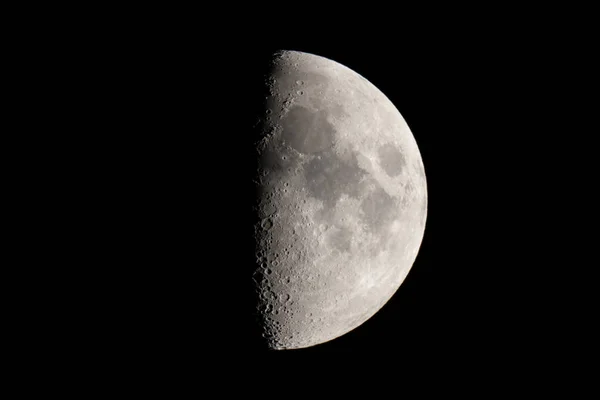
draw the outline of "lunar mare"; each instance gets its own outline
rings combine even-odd
[[[256,144],[259,157],[257,210],[260,220],[255,227],[257,265],[254,280],[259,298],[257,309],[268,345],[273,349],[290,349],[308,347],[332,340],[354,329],[371,317],[389,300],[403,282],[416,258],[423,237],[427,211],[427,192],[425,172],[417,144],[406,122],[388,98],[365,78],[339,63],[316,55],[292,51],[276,53],[268,82],[269,94],[266,104],[263,136]]]

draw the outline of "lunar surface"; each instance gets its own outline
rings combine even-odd
[[[316,55],[292,51],[275,53],[268,78],[261,137],[256,142],[259,164],[256,176],[258,221],[254,227],[257,265],[253,278],[258,300],[257,313],[269,349],[297,349],[324,343],[347,333],[368,320],[392,297],[406,277],[415,260],[423,238],[427,212],[427,188],[423,162],[416,142],[406,122],[390,100],[370,82],[344,65]]]

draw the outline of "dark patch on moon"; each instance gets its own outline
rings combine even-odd
[[[323,111],[316,112],[300,106],[294,106],[289,111],[282,119],[282,128],[283,126],[282,138],[286,144],[301,153],[317,153],[332,147],[335,135],[335,128],[326,120],[327,112]]]
[[[275,139],[262,151],[259,158],[261,167],[265,173],[261,180],[261,189],[264,193],[264,188],[269,187],[269,182],[276,182],[282,179],[298,166],[299,162],[299,157],[297,153],[282,145]]]
[[[336,229],[329,236],[329,241],[334,248],[342,252],[349,252],[351,247],[352,234],[351,230],[345,227],[334,228]]]
[[[362,219],[372,232],[377,233],[384,230],[384,228],[388,225],[393,214],[396,209],[396,205],[394,199],[382,188],[377,188],[365,198],[361,204],[361,209],[363,213]]]
[[[327,151],[316,156],[305,165],[304,170],[304,175],[306,180],[307,188],[311,196],[324,202],[327,206],[326,208],[334,207],[336,203],[344,192],[353,197],[357,197],[361,194],[358,193],[357,186],[365,173],[359,166],[355,155],[346,161],[340,158],[332,151]]]
[[[387,174],[391,177],[395,177],[399,175],[402,171],[406,164],[406,162],[403,155],[397,147],[389,143],[379,148],[378,153],[380,161],[381,166]]]

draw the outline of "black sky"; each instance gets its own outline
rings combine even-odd
[[[102,204],[94,215],[103,234],[98,259],[103,262],[95,289],[104,294],[95,306],[100,336],[106,338],[97,352],[119,350],[119,357],[152,361],[177,359],[184,363],[210,356],[211,360],[297,359],[343,352],[384,354],[399,360],[459,358],[487,363],[508,357],[545,357],[543,333],[558,309],[546,283],[555,270],[558,259],[547,260],[552,247],[545,238],[553,228],[547,217],[558,215],[538,194],[553,180],[561,181],[561,171],[549,149],[559,122],[552,118],[552,104],[563,88],[546,82],[556,72],[555,51],[560,36],[520,35],[500,24],[482,31],[483,22],[472,29],[389,31],[385,42],[361,31],[357,39],[316,32],[301,39],[239,31],[231,38],[226,32],[201,31],[174,25],[167,31],[159,28],[108,37],[100,35],[85,41],[87,47],[99,50],[78,58],[84,90],[95,94],[95,107],[79,106],[87,124],[93,120],[93,149],[81,157],[96,161],[94,173],[86,178],[96,185],[94,201]],[[338,61],[365,77],[391,99],[409,125],[421,152],[427,177],[429,204],[424,240],[412,270],[396,294],[375,316],[353,331],[331,342],[303,350],[260,353],[250,324],[246,265],[250,265],[253,186],[250,182],[254,160],[249,151],[253,138],[246,134],[258,111],[259,76],[267,56],[276,49],[305,51]]]

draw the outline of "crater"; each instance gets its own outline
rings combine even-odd
[[[276,208],[275,204],[268,202],[270,203],[263,203],[259,209],[261,217],[262,218],[266,218],[272,216],[277,210],[277,206]]]
[[[406,164],[404,157],[398,148],[392,144],[387,144],[379,148],[378,154],[380,161],[380,165],[388,175],[388,176],[393,177],[399,176]]]
[[[261,224],[261,227],[265,230],[269,230],[273,227],[273,223],[271,219],[270,218],[266,218],[268,219],[263,220]]]
[[[287,63],[282,63],[272,71],[271,84],[271,86],[275,92],[281,95],[290,94],[298,90],[302,90],[306,93],[317,93],[321,91],[325,91],[331,84],[331,79],[326,75],[314,72],[303,70],[296,71],[288,75],[289,67],[285,65]]]

